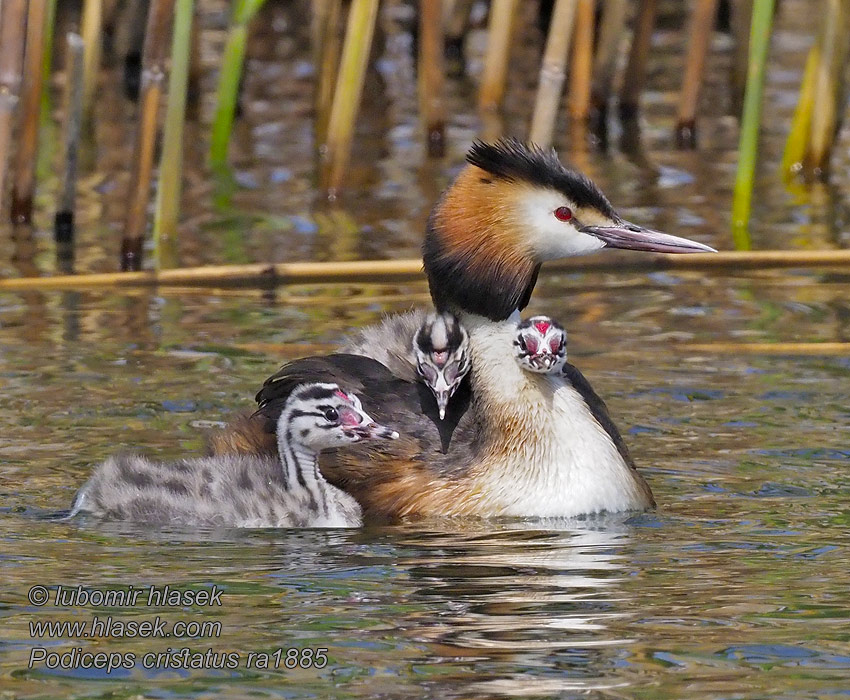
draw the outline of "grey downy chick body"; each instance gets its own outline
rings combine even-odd
[[[409,382],[422,381],[432,392],[437,402],[440,418],[444,418],[448,403],[471,367],[468,352],[468,335],[455,315],[416,309],[404,313],[386,317],[379,323],[362,329],[349,339],[341,351],[371,358],[386,366],[394,376]]]
[[[171,462],[157,462],[138,455],[114,456],[102,463],[78,492],[70,516],[83,511],[105,519],[187,526],[260,528],[265,527],[355,527],[362,524],[362,509],[352,496],[326,482],[318,468],[318,454],[323,449],[348,445],[371,439],[395,439],[399,434],[375,423],[363,409],[358,398],[332,383],[308,383],[295,386],[286,401],[277,424],[278,456],[226,455],[187,459]]]

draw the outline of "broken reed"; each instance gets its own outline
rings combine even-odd
[[[688,33],[688,43],[689,49],[686,59],[677,113],[676,139],[679,147],[696,147],[696,116],[700,91],[702,87],[704,68],[716,20],[718,0],[697,0],[692,12]]]
[[[737,250],[749,250],[751,245],[748,227],[750,216],[763,88],[766,62],[773,19],[774,0],[761,0],[754,6],[749,47],[748,76],[745,94],[739,146],[739,157],[733,196],[732,222],[733,238]]]
[[[139,119],[136,132],[131,167],[130,189],[127,215],[124,226],[120,261],[122,270],[141,270],[143,239],[146,222],[146,214],[150,190],[157,133],[157,119],[165,75],[164,68],[168,43],[167,38],[174,10],[175,0],[151,0],[143,49]]]
[[[24,33],[19,30],[26,23],[27,0],[3,0],[0,4],[0,206],[2,206],[7,164],[15,111],[18,104],[24,51]]]
[[[544,52],[530,130],[529,140],[543,147],[548,147],[552,142],[566,74],[566,67],[571,41],[574,31],[574,23],[577,0],[556,0]]]
[[[264,0],[238,0],[234,3],[232,17],[227,37],[219,79],[210,145],[210,164],[214,171],[219,172],[226,170],[227,156],[233,123],[236,110],[243,70],[249,23],[264,4]]]
[[[73,257],[73,247],[78,154],[81,131],[84,91],[84,42],[78,34],[68,33],[67,38],[66,63],[66,80],[64,106],[65,124],[62,141],[63,153],[62,184],[58,209],[55,216],[55,237],[58,257],[67,261]]]
[[[21,86],[19,133],[13,168],[13,185],[11,207],[11,219],[13,223],[31,223],[32,216],[39,123],[43,74],[42,68],[47,8],[47,0],[29,0],[26,24],[26,39]]]
[[[420,0],[419,54],[418,63],[419,99],[421,119],[425,126],[425,131],[428,155],[432,157],[443,157],[445,150],[445,113],[443,101],[444,83],[444,62],[445,42],[443,28],[443,0]]]
[[[359,108],[378,11],[379,0],[353,0],[350,7],[339,70],[330,114],[321,180],[323,188],[332,200],[341,186],[348,165],[356,118]]]
[[[188,91],[194,0],[176,0],[166,118],[159,176],[153,233],[156,267],[176,266],[176,245],[182,187],[183,149],[183,137]]]

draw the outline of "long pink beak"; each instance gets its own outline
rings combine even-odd
[[[584,226],[579,231],[593,236],[605,243],[606,247],[642,251],[676,253],[717,252],[715,249],[692,240],[667,234],[638,226],[627,221],[623,221],[615,226]]]

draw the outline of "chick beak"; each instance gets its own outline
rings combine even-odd
[[[603,242],[607,247],[642,251],[675,253],[718,252],[706,245],[687,239],[644,228],[626,221],[621,221],[615,226],[586,226],[581,228],[580,232],[594,236]]]
[[[439,390],[435,391],[435,397],[437,402],[440,420],[444,420],[448,403],[452,395],[451,388],[446,390]]]
[[[366,439],[389,439],[393,440],[399,438],[399,433],[388,427],[372,422],[358,428],[357,432]]]

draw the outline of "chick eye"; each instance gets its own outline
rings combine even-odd
[[[336,409],[332,408],[329,408],[324,411],[324,416],[328,421],[333,422],[337,422],[339,419],[339,415]]]
[[[572,211],[569,207],[563,206],[557,208],[554,212],[555,217],[560,221],[565,222],[570,221],[574,215]]]

